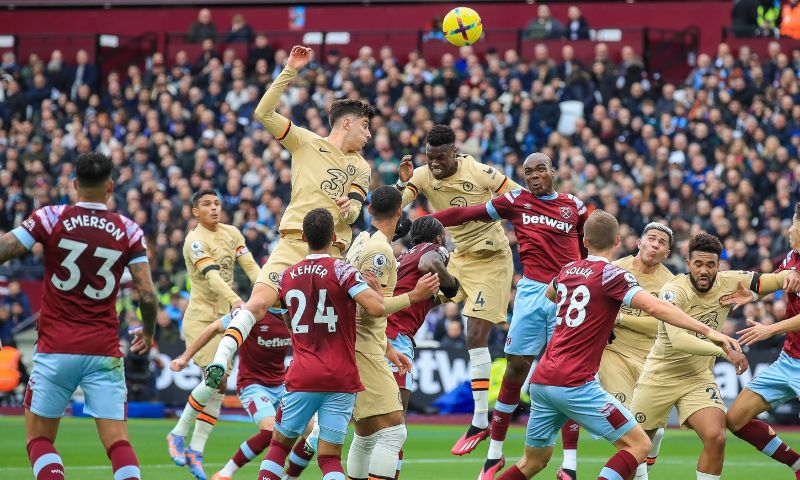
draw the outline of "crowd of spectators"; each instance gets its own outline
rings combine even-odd
[[[469,46],[443,55],[435,68],[416,53],[397,59],[390,46],[363,47],[354,59],[332,50],[303,70],[284,96],[280,111],[297,124],[325,136],[328,132],[327,107],[337,98],[364,98],[379,112],[372,122],[373,138],[362,154],[374,167],[373,186],[395,182],[400,158],[410,153],[418,166],[424,163],[425,134],[435,124],[449,124],[456,132],[458,150],[494,166],[522,184],[521,160],[532,151],[544,151],[558,168],[557,189],[614,214],[622,224],[620,255],[635,253],[638,234],[649,220],[664,220],[676,232],[668,267],[682,273],[689,236],[706,229],[724,242],[723,268],[771,271],[788,249],[785,233],[800,195],[800,83],[800,50],[787,52],[776,41],[762,58],[746,47],[734,52],[726,45],[698,57],[696,67],[685,81],[673,84],[653,82],[631,46],[623,48],[621,58],[610,58],[606,44],[596,43],[594,58],[581,63],[566,44],[557,63],[544,44],[536,45],[534,58],[522,58],[514,49],[478,57]],[[238,57],[234,50],[216,51],[212,19],[202,12],[190,31],[203,46],[202,56],[193,59],[181,50],[172,59],[156,52],[144,68],[135,65],[101,79],[82,51],[72,63],[55,50],[47,60],[36,55],[20,60],[7,51],[3,56],[0,96],[0,231],[18,226],[35,207],[72,200],[73,163],[77,155],[94,149],[110,156],[114,164],[115,191],[110,207],[133,218],[147,234],[151,264],[163,307],[158,318],[158,337],[178,339],[188,289],[182,252],[183,239],[194,224],[189,199],[196,189],[218,188],[225,205],[225,221],[241,229],[257,261],[263,263],[277,240],[276,229],[290,196],[290,154],[251,117],[258,100],[286,62],[288,45],[271,45],[266,35],[255,35],[242,18],[235,18],[230,32],[249,45],[247,58]],[[566,26],[550,18],[545,5],[527,30],[529,38],[578,35],[587,27],[578,10],[571,9]],[[444,307],[432,313],[421,338],[458,344],[464,329],[448,323],[461,319],[457,307]],[[41,248],[5,267],[4,274],[16,277],[41,275]],[[584,115],[575,121],[575,134],[558,133],[561,101],[582,101]],[[785,306],[778,301],[740,311],[755,319],[774,320]],[[119,299],[121,318],[135,321],[135,293],[127,291]],[[408,212],[412,218],[428,211],[422,198]],[[240,275],[240,292],[251,290]],[[740,324],[735,314],[727,330]],[[363,216],[353,227],[365,229]],[[502,331],[494,342],[502,349]]]

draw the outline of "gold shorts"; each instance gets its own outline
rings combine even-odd
[[[717,384],[706,377],[695,378],[693,382],[691,378],[685,383],[666,384],[660,385],[649,383],[638,383],[634,392],[631,408],[635,418],[645,430],[651,430],[665,426],[673,405],[677,408],[680,426],[684,426],[688,418],[699,410],[706,408],[718,408],[725,413],[726,409]]]
[[[398,384],[395,380],[384,355],[374,354],[366,354],[356,350],[356,360],[361,381],[366,390],[357,393],[353,416],[356,421],[366,418],[390,413],[403,410]]]
[[[291,231],[293,232],[282,232],[276,248],[269,256],[266,263],[261,269],[255,283],[263,283],[271,287],[277,292],[279,287],[278,283],[279,275],[285,270],[303,260],[308,254],[308,247],[307,243],[303,241],[301,232]],[[332,249],[332,255],[336,258],[342,258],[342,244],[336,243]]]
[[[626,407],[630,409],[634,391],[639,377],[644,366],[645,359],[636,359],[625,356],[615,351],[606,349],[603,353],[598,373],[600,382],[604,390],[613,396]]]
[[[183,324],[183,329],[185,342],[187,349],[200,335],[210,324],[214,322],[218,318],[205,318],[201,319],[185,318]],[[215,336],[192,357],[194,363],[203,369],[213,361],[218,346],[224,334],[220,333]]]
[[[454,301],[466,298],[463,310],[464,316],[479,318],[496,324],[506,322],[510,291],[514,272],[513,261],[510,249],[507,248],[484,255],[469,253],[460,254],[456,252],[451,257],[448,266],[448,271],[459,280],[461,286],[458,294]]]

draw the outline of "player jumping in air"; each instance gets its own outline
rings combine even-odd
[[[355,436],[348,453],[347,468],[350,479],[357,480],[394,478],[398,464],[399,454],[407,435],[399,389],[388,364],[387,359],[404,373],[411,367],[410,361],[387,341],[387,320],[386,316],[418,303],[426,303],[439,289],[438,277],[435,273],[423,275],[410,291],[394,296],[394,292],[397,281],[397,264],[390,242],[402,212],[401,207],[402,196],[394,187],[382,186],[371,193],[369,211],[372,216],[372,228],[370,232],[362,232],[355,240],[347,256],[347,261],[365,275],[373,275],[381,286],[385,300],[385,314],[376,318],[358,309],[357,316],[356,359],[360,377],[365,389],[357,395],[353,416],[355,423]]]
[[[728,351],[678,327],[659,324],[655,343],[648,356],[634,393],[631,410],[635,413],[636,419],[652,438],[658,428],[664,427],[672,407],[677,407],[679,423],[693,429],[704,444],[697,465],[696,476],[698,480],[718,480],[723,469],[725,441],[725,407],[712,371],[716,356],[726,358],[735,365],[739,375],[748,368],[747,360],[740,352]],[[715,236],[700,232],[689,241],[688,273],[677,276],[662,287],[660,297],[716,331],[721,328],[731,309],[731,304],[722,304],[721,299],[742,290],[750,298],[756,294],[767,294],[788,286],[795,291],[800,281],[800,273],[785,271],[775,274],[734,271],[717,272],[723,246]]]
[[[410,233],[412,248],[401,256],[398,261],[398,279],[394,294],[403,294],[411,291],[422,277],[429,273],[437,273],[440,283],[440,293],[448,299],[458,294],[459,281],[446,270],[449,259],[449,253],[445,247],[445,229],[439,221],[428,215],[415,219],[411,226]],[[424,323],[427,313],[436,305],[437,300],[432,297],[392,314],[388,318],[386,331],[388,340],[396,350],[404,355],[413,363],[414,355],[414,347],[413,338]],[[400,390],[400,394],[404,415],[407,411],[413,383],[411,369],[405,373],[401,373],[400,368],[392,364],[391,369]],[[399,478],[403,457],[403,451],[401,448],[395,479]]]
[[[523,480],[533,477],[544,468],[551,457],[557,434],[567,420],[571,418],[595,435],[606,439],[617,447],[618,451],[605,465],[598,478],[608,480],[628,479],[632,477],[638,465],[645,459],[650,448],[650,442],[629,411],[617,400],[603,389],[595,378],[605,346],[615,324],[619,308],[623,304],[640,309],[661,320],[700,333],[730,349],[739,348],[736,341],[693,319],[670,304],[656,298],[639,286],[631,273],[610,263],[608,259],[619,244],[618,223],[612,215],[598,209],[585,222],[583,243],[588,249],[588,258],[565,265],[547,289],[546,297],[556,303],[555,332],[530,380],[531,414],[528,422],[525,455],[521,460],[500,476],[498,480]]]
[[[234,263],[239,263],[251,281],[255,281],[259,272],[259,266],[245,245],[244,238],[238,229],[230,225],[220,223],[222,206],[220,198],[214,190],[207,189],[196,192],[192,197],[192,211],[199,224],[186,235],[183,251],[184,260],[192,285],[188,307],[184,317],[183,328],[187,349],[207,327],[232,310],[241,306],[243,302],[233,288]],[[199,480],[206,480],[203,464],[204,446],[219,414],[226,387],[224,380],[219,390],[208,388],[202,380],[191,392],[178,423],[167,436],[168,451],[174,463],[179,466],[188,465],[192,474]],[[211,362],[222,335],[216,334],[211,337],[191,357],[202,370]],[[185,449],[185,438],[193,422],[195,426],[189,447]]]
[[[467,333],[467,346],[470,359],[470,373],[474,404],[474,414],[470,428],[452,447],[451,452],[456,455],[468,454],[483,440],[489,436],[488,391],[491,368],[491,359],[488,348],[488,337],[494,325],[505,322],[513,272],[513,261],[507,238],[500,222],[473,223],[447,228],[457,247],[448,264],[448,270],[461,282],[460,291],[454,301],[466,300],[463,311],[468,318]],[[426,146],[427,165],[414,169],[411,156],[404,156],[400,166],[397,186],[403,193],[403,206],[409,205],[420,194],[424,194],[435,212],[454,206],[484,205],[494,194],[501,195],[521,187],[497,170],[476,161],[469,155],[456,154],[454,130],[445,125],[435,125],[428,134]]]
[[[355,402],[356,392],[364,391],[356,362],[356,303],[372,318],[380,318],[385,313],[383,296],[368,286],[359,272],[349,264],[331,257],[332,243],[335,239],[333,215],[327,210],[322,208],[310,211],[303,220],[303,238],[308,242],[308,255],[305,260],[286,269],[279,280],[281,302],[288,308],[294,353],[293,360],[286,375],[286,391],[275,420],[275,430],[266,458],[262,463],[258,478],[262,480],[279,480],[283,474],[283,465],[295,441],[306,429],[308,423],[316,412],[320,431],[318,449],[318,462],[325,480],[345,480],[341,462],[341,450]]]
[[[280,309],[270,308],[269,313],[254,326],[254,333],[242,344],[237,381],[237,390],[244,409],[259,429],[259,432],[241,444],[236,452],[221,470],[212,475],[211,480],[230,480],[238,469],[262,453],[270,443],[273,433],[275,416],[280,401],[284,394],[285,358],[291,344],[291,335],[282,318]],[[183,354],[172,361],[171,369],[176,372],[184,369],[192,357],[215,337],[226,329],[230,321],[230,315],[226,315],[211,324],[191,343]],[[302,449],[305,444],[305,438],[301,437],[298,443]],[[305,467],[310,457],[300,459]],[[292,476],[299,476],[300,472],[296,471]],[[293,453],[299,448],[295,446]]]
[[[301,237],[302,223],[305,214],[316,207],[326,208],[333,215],[336,235],[333,245],[332,256],[342,258],[350,243],[352,236],[350,225],[358,218],[370,183],[370,165],[358,154],[370,138],[369,124],[374,112],[371,106],[359,100],[338,100],[333,102],[329,114],[331,134],[324,138],[296,125],[275,111],[280,98],[289,83],[310,60],[312,52],[308,47],[296,46],[291,50],[286,66],[259,102],[254,115],[275,138],[292,154],[291,201],[284,212],[279,228],[281,238],[262,269],[247,303],[235,313],[217,350],[212,364],[207,367],[206,383],[215,388],[221,381],[231,357],[249,333],[252,327],[278,299],[278,277],[285,269],[303,259],[307,248]]]
[[[37,210],[18,227],[0,238],[0,264],[22,255],[38,241],[44,246],[45,270],[42,310],[38,322],[38,341],[33,360],[33,368],[25,395],[25,410],[27,450],[36,480],[64,480],[64,465],[54,445],[61,418],[76,388],[80,386],[85,396],[85,412],[95,418],[100,439],[110,458],[115,480],[132,480],[141,478],[138,460],[128,439],[126,418],[127,392],[119,343],[116,301],[122,274],[127,265],[139,294],[143,328],[130,347],[133,352],[146,353],[151,347],[157,309],[157,301],[147,257],[144,236],[139,226],[124,216],[108,211],[106,204],[113,191],[111,159],[99,153],[85,153],[75,162],[77,203],[73,205],[46,206]]]
[[[727,427],[739,438],[749,443],[773,459],[790,467],[795,473],[795,478],[800,479],[800,455],[781,440],[770,426],[755,417],[763,412],[768,411],[781,404],[800,396],[800,333],[800,296],[797,292],[787,294],[786,319],[771,325],[763,325],[748,319],[749,327],[739,332],[743,344],[750,345],[778,334],[786,334],[783,350],[777,360],[747,385],[737,397],[726,416]],[[800,264],[800,203],[795,208],[793,223],[789,229],[790,251],[777,271],[796,270]]]
[[[550,280],[557,275],[563,265],[581,258],[580,244],[587,209],[582,202],[571,195],[557,193],[553,188],[554,169],[548,155],[535,153],[527,157],[523,165],[525,178],[529,190],[521,189],[511,191],[486,203],[463,208],[454,207],[432,214],[446,226],[461,225],[471,221],[490,222],[505,219],[512,223],[518,242],[524,277],[518,282],[513,315],[505,349],[508,361],[491,424],[491,441],[486,461],[479,479],[490,479],[505,466],[502,448],[510,423],[511,417],[519,402],[521,389],[527,378],[534,357],[542,354],[554,328],[555,305],[543,296]]]
[[[653,345],[658,327],[658,320],[640,310],[623,305],[617,318],[617,322],[612,333],[612,340],[605,348],[600,364],[599,377],[602,387],[629,409],[636,383],[644,366],[645,360]],[[640,286],[657,297],[664,284],[671,280],[674,276],[661,262],[669,255],[673,237],[672,229],[660,223],[654,222],[647,224],[638,243],[638,252],[636,256],[628,256],[611,263],[627,270],[633,274]],[[564,447],[564,463],[559,474],[563,480],[570,480],[576,478],[575,472],[577,464],[576,454],[579,426],[572,421],[573,426],[566,432],[567,428],[562,430],[562,439]],[[652,440],[652,445],[646,464],[642,464],[637,468],[636,479],[648,479],[648,470],[654,464],[659,451],[664,429],[660,427]]]

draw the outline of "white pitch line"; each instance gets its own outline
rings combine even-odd
[[[483,463],[486,459],[479,457],[473,457],[459,458],[447,457],[445,458],[411,458],[402,460],[404,464],[443,464],[466,463]],[[731,466],[764,467],[785,468],[785,466],[773,461],[753,461],[725,460],[725,467]],[[66,466],[66,471],[93,470],[110,470],[111,466],[107,465],[77,466]],[[663,458],[659,458],[655,468],[660,464],[677,465],[693,465],[697,462],[675,459]],[[143,469],[183,469],[173,464],[160,464],[148,465],[139,465]],[[579,460],[583,462],[604,464],[608,459],[608,457],[580,457]],[[0,467],[0,472],[5,472],[30,471],[31,467]],[[214,467],[223,466],[223,463],[205,463],[205,467]],[[517,461],[517,458],[508,458],[509,464]]]

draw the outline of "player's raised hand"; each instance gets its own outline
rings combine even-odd
[[[734,350],[730,350],[727,356],[727,360],[735,366],[737,375],[740,375],[745,372],[749,368],[749,364],[746,356],[742,353]]]
[[[740,345],[738,341],[722,333],[715,330],[711,329],[706,336],[707,339],[717,344],[727,351],[734,351],[741,352],[742,350]]]
[[[347,197],[340,197],[335,199],[335,202],[339,209],[340,217],[346,217],[349,215],[349,211],[351,203],[350,199]]]
[[[800,291],[800,274],[796,271],[792,271],[789,275],[784,281],[783,286],[783,290],[791,293],[795,293]]]
[[[414,167],[411,155],[406,155],[402,157],[400,164],[398,172],[400,181],[407,182],[411,179],[413,175]]]
[[[756,297],[752,291],[745,287],[741,281],[737,284],[737,290],[730,294],[721,297],[719,301],[721,306],[732,305],[732,310],[740,307],[748,303],[755,301]]]
[[[175,372],[179,372],[185,369],[188,364],[188,359],[185,359],[182,355],[172,360],[170,364],[170,369]]]
[[[287,61],[287,65],[298,71],[308,64],[312,57],[313,52],[312,49],[299,45],[292,47]]]
[[[409,293],[409,297],[412,303],[416,303],[429,298],[433,296],[439,289],[440,282],[437,273],[427,273],[419,279],[414,289]]]
[[[770,338],[776,334],[776,331],[770,325],[766,325],[756,322],[751,319],[746,319],[747,323],[750,326],[737,332],[740,336],[739,342],[745,345],[751,345],[757,342],[765,340]]]

